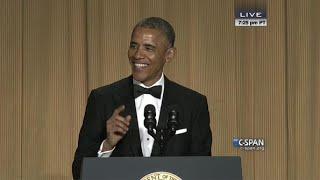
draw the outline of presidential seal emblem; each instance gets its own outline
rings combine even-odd
[[[182,180],[181,178],[174,174],[167,172],[155,172],[148,174],[140,179],[141,180]]]

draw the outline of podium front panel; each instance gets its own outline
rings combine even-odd
[[[109,180],[107,179],[116,180],[139,180],[146,177],[152,180],[174,180],[176,179],[172,176],[156,172],[161,172],[170,173],[184,180],[242,180],[241,160],[240,157],[227,156],[225,157],[194,157],[188,156],[190,157],[121,157],[99,158],[85,158],[83,162],[82,171],[82,180]]]

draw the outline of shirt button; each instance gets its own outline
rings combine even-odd
[[[147,138],[147,141],[149,141],[149,138]]]

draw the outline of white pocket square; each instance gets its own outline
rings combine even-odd
[[[175,132],[176,135],[181,134],[187,132],[187,128],[182,129],[176,130],[176,134]]]

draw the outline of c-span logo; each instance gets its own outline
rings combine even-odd
[[[267,15],[265,10],[237,10],[235,16],[235,26],[267,26]]]
[[[233,138],[233,146],[240,149],[240,150],[253,151],[264,151],[264,139],[260,138]]]
[[[156,172],[148,174],[140,179],[141,180],[182,180],[182,179],[174,174],[167,172]]]

